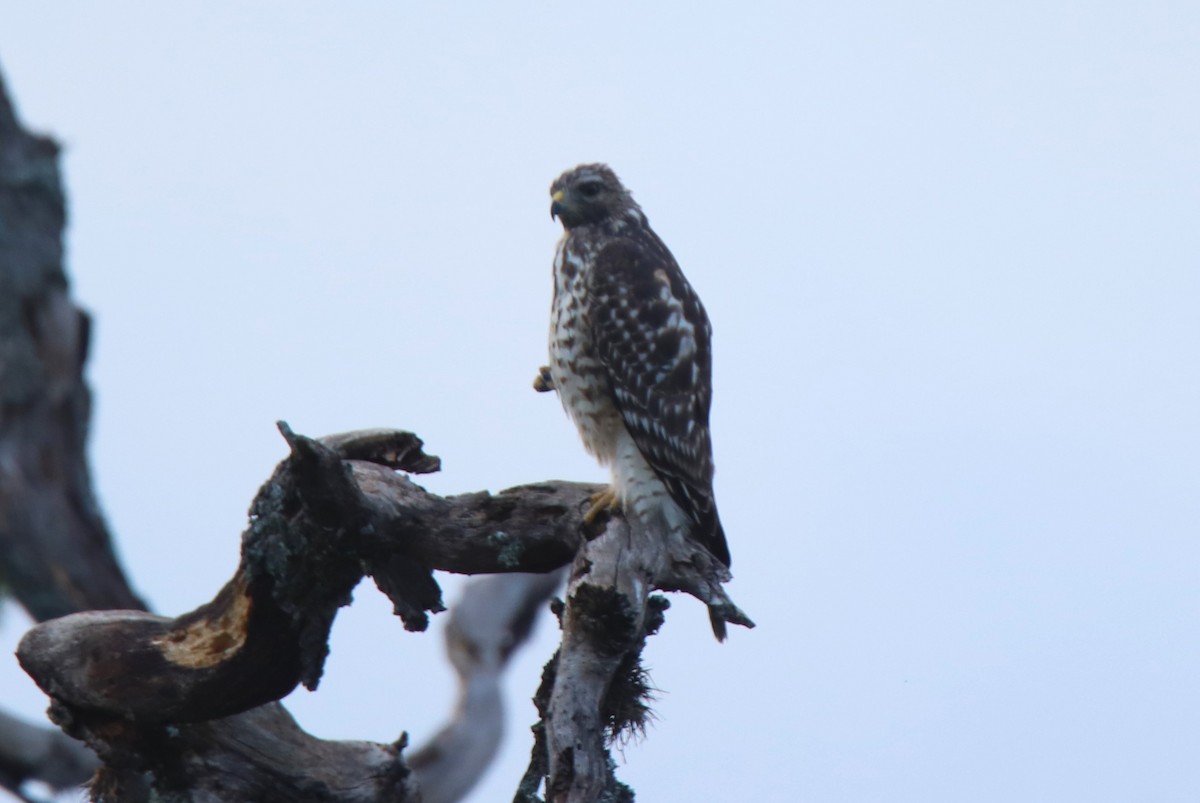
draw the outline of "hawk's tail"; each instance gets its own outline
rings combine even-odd
[[[715,504],[714,502],[707,510],[700,511],[696,527],[693,532],[696,539],[702,544],[720,561],[728,568],[731,567],[731,556]]]
[[[730,554],[721,523],[714,502],[708,510],[702,512],[694,534],[713,556],[719,560],[728,568],[731,562]],[[717,609],[710,606],[709,613],[710,621],[714,635],[718,641],[723,642],[727,636],[726,620]]]
[[[710,607],[709,612],[710,621],[714,635],[719,642],[724,642],[727,637],[727,629],[726,622],[719,612]]]
[[[674,500],[693,523],[690,535],[707,549],[716,558],[728,568],[731,566],[731,558],[724,532],[711,491],[703,492],[675,477],[665,476],[660,472],[660,476]]]

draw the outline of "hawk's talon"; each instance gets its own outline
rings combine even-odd
[[[547,392],[555,390],[554,382],[548,366],[541,366],[538,373],[533,382],[533,389],[540,393]]]
[[[611,485],[591,496],[591,505],[583,517],[583,523],[590,525],[600,516],[620,507],[621,501],[619,495]]]

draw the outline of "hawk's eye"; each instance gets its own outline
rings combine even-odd
[[[578,189],[580,194],[585,198],[592,199],[599,195],[602,189],[602,184],[597,181],[589,181],[579,185]]]

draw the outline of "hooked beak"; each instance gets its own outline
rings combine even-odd
[[[564,197],[564,193],[561,189],[552,194],[552,204],[550,210],[552,220],[555,220],[564,210],[564,206],[562,202]]]

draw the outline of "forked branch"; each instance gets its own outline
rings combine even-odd
[[[336,754],[338,762],[358,761],[367,778],[387,779],[385,787],[339,793],[328,800],[407,800],[414,792],[398,745],[350,748],[300,735],[283,710],[255,710],[284,696],[300,683],[315,689],[321,675],[333,618],[363,574],[371,575],[409,629],[424,629],[428,613],[443,610],[433,570],[467,573],[546,572],[574,560],[563,618],[563,643],[553,672],[557,679],[547,709],[548,797],[557,800],[592,800],[596,789],[613,784],[605,740],[622,727],[611,722],[613,679],[619,671],[634,672],[647,628],[650,591],[662,585],[719,588],[724,575],[685,579],[720,566],[692,542],[668,544],[634,531],[619,517],[607,521],[604,531],[585,542],[582,515],[596,486],[558,481],[522,486],[496,494],[433,495],[396,471],[431,471],[440,465],[412,434],[379,429],[313,441],[279,425],[292,450],[254,499],[237,572],[211,602],[174,620],[138,611],[91,611],[43,623],[26,634],[17,653],[23,667],[55,701],[54,715],[67,731],[88,741],[112,769],[130,762],[177,766],[182,753],[215,762],[255,732],[261,751],[273,744],[278,767],[305,768],[303,776],[320,788],[333,788],[338,773],[321,765],[318,756]],[[105,779],[128,795],[131,779],[109,773]],[[426,769],[437,767],[437,756],[426,749],[415,764]],[[550,586],[542,581],[528,599],[543,599]],[[444,732],[444,745],[456,744],[453,725]],[[253,789],[281,785],[272,775]],[[507,627],[530,613],[514,610]]]

